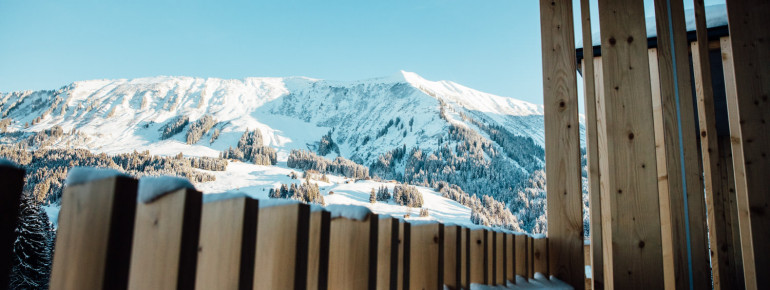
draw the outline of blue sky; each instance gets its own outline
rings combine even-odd
[[[298,0],[224,1],[179,1],[171,0],[107,1],[0,0],[0,92],[33,89],[55,89],[77,80],[112,78],[130,78],[163,75],[178,75],[202,77],[239,78],[254,76],[301,76],[337,80],[352,80],[391,75],[401,70],[413,71],[430,80],[450,80],[483,91],[542,104],[542,80],[538,0],[400,0],[378,1],[344,0],[310,1]],[[645,0],[648,11],[652,8],[652,0]]]

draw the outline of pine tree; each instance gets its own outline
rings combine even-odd
[[[52,259],[51,246],[53,232],[47,216],[44,210],[34,201],[32,197],[25,196],[22,201],[20,212],[21,213],[19,222],[15,231],[18,236],[13,246],[13,261],[10,278],[10,289],[47,289],[51,266]]]

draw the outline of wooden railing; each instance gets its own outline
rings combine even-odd
[[[201,193],[191,189],[174,190],[149,203],[137,202],[137,180],[126,177],[109,177],[64,188],[50,285],[51,289],[440,289],[445,285],[452,289],[467,289],[472,284],[504,285],[516,281],[516,275],[531,279],[536,271],[548,277],[548,244],[546,239],[478,227],[474,228],[436,223],[410,222],[371,213],[353,218],[342,217],[337,213],[299,203],[272,205],[245,196],[203,203]],[[12,192],[1,195],[3,206],[16,202],[21,194],[23,170],[0,167],[0,182],[16,186],[3,188]],[[14,218],[4,215],[16,211],[3,211],[2,237],[11,237]],[[10,245],[3,244],[0,250],[9,251]],[[0,260],[5,268],[9,261]]]

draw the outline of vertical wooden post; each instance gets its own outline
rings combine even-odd
[[[13,244],[16,239],[15,229],[19,219],[19,215],[20,205],[24,181],[25,170],[9,165],[0,165],[0,274],[0,286],[5,287],[9,286],[8,274],[11,268],[13,259]],[[106,211],[110,209],[103,209]]]
[[[180,189],[167,194],[149,203],[139,202],[136,207],[136,219],[131,256],[131,265],[129,283],[129,289],[194,289],[201,215],[201,193],[191,189]]]
[[[524,235],[515,235],[515,263],[516,275],[525,278],[529,277],[529,249],[528,236]]]
[[[444,272],[444,284],[451,289],[461,289],[461,252],[462,226],[452,225],[450,226],[444,226],[444,266],[443,264]]]
[[[57,238],[54,255],[50,286],[51,289],[127,289],[129,280],[129,269],[134,229],[134,219],[136,206],[137,180],[125,177],[113,177],[71,186],[66,186],[63,191]]]
[[[461,247],[460,261],[461,267],[460,271],[461,277],[461,287],[464,289],[468,289],[470,286],[469,279],[470,281],[470,257],[471,239],[470,234],[471,232],[469,228],[462,228]]]
[[[308,205],[299,203],[282,205],[270,204],[264,201],[259,210],[254,279],[254,289],[306,289],[307,283],[309,236],[310,210]]]
[[[258,201],[247,197],[236,198],[204,203],[202,211],[195,285],[196,289],[252,289],[253,282],[255,250],[257,230]],[[189,279],[193,277],[185,277]]]
[[[379,219],[376,214],[370,214],[362,220],[355,220],[344,218],[332,218],[331,225],[329,267],[329,289],[371,289],[376,288],[377,268],[377,239]]]
[[[584,283],[582,262],[583,258],[582,245],[583,232],[582,213],[582,198],[578,111],[577,85],[572,4],[572,0],[540,0],[544,92],[546,163],[546,172],[549,185],[547,189],[548,225],[549,247],[553,253],[550,257],[551,272],[562,281],[581,289]]]
[[[408,285],[409,267],[408,259],[405,255],[408,250],[408,235],[410,232],[410,224],[406,222],[400,222],[399,225],[398,265],[398,277],[397,282],[399,290],[404,289],[408,289]]]
[[[487,265],[485,264],[486,246],[486,230],[481,229],[470,230],[470,249],[469,253],[470,267],[470,283],[487,284]]]
[[[515,236],[509,233],[505,235],[505,247],[506,253],[505,257],[506,269],[505,279],[508,281],[515,282]]]
[[[632,0],[599,0],[599,11],[602,36],[603,106],[604,120],[599,130],[606,138],[606,151],[599,154],[612,161],[605,166],[600,162],[601,181],[607,180],[607,186],[602,185],[602,229],[605,286],[620,289],[659,289],[663,287],[662,253],[660,219],[652,109],[648,57],[643,3]],[[560,255],[552,250],[551,257]]]
[[[397,219],[381,217],[378,222],[378,240],[377,244],[378,248],[377,267],[377,289],[395,289],[397,286],[398,249],[398,237],[399,223]]]
[[[506,271],[505,264],[505,233],[498,231],[495,234],[495,250],[494,254],[495,266],[495,278],[494,283],[497,285],[505,285],[505,269]]]
[[[444,250],[443,246],[444,232],[444,224],[434,223],[432,224],[412,225],[410,239],[410,249],[409,254],[410,258],[409,275],[409,289],[441,289],[444,284],[443,276],[444,274]]]
[[[539,238],[537,239],[533,239],[533,258],[534,272],[543,274],[545,277],[549,277],[550,273],[549,272],[548,262],[549,250],[547,246],[547,238]]]
[[[741,261],[736,259],[732,252],[734,245],[732,240],[733,232],[730,220],[732,212],[729,201],[728,183],[722,177],[723,167],[727,166],[733,160],[721,160],[721,156],[726,156],[723,151],[729,150],[729,141],[726,147],[720,147],[716,125],[716,115],[714,93],[712,85],[711,66],[709,58],[708,37],[704,4],[703,0],[695,0],[694,5],[697,41],[691,44],[693,64],[693,72],[697,97],[698,116],[701,140],[701,152],[704,175],[709,231],[709,239],[711,251],[711,260],[713,283],[714,289],[733,289],[743,286],[738,283],[738,275],[736,265]]]
[[[535,270],[535,255],[534,240],[531,236],[527,236],[528,250],[528,270],[529,278],[534,278]]]
[[[308,268],[307,289],[316,289],[323,290],[328,289],[328,278],[330,225],[330,212],[323,210],[311,210],[310,217],[308,255]]]
[[[487,284],[494,285],[495,283],[495,247],[495,242],[494,231],[489,228],[486,232],[486,244],[484,254],[484,261],[486,269],[485,271]]]
[[[770,250],[767,246],[770,242],[770,179],[767,174],[770,170],[770,133],[770,60],[770,32],[767,28],[767,18],[770,13],[770,2],[761,0],[749,0],[743,1],[727,0],[727,14],[729,21],[730,39],[722,47],[731,139],[732,143],[733,158],[743,259],[744,275],[747,289],[770,289]]]

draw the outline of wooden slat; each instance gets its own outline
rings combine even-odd
[[[599,154],[610,160],[604,169],[600,160],[601,181],[607,180],[606,189],[602,183],[602,227],[605,251],[603,253],[605,286],[620,289],[659,289],[663,287],[663,274],[659,200],[658,194],[651,92],[643,2],[633,0],[599,0],[599,14],[602,37],[603,112],[604,118],[600,129],[606,137],[606,151]],[[551,257],[560,255],[552,250]]]
[[[328,289],[329,242],[330,234],[330,212],[323,210],[311,211],[309,222],[308,264],[307,289]]]
[[[687,41],[683,1],[655,0],[656,19],[658,47],[658,61],[663,119],[663,128],[662,135],[666,149],[666,161],[671,208],[670,216],[672,223],[672,240],[663,240],[663,247],[672,246],[675,280],[666,279],[666,283],[670,285],[674,283],[681,288],[689,288],[691,280],[695,289],[707,288],[711,286],[710,266],[707,237],[705,200],[703,195],[702,170],[699,161],[697,131],[696,127],[689,64],[689,49]]]
[[[56,241],[50,285],[50,289],[126,289],[128,285],[129,268],[134,230],[134,221],[136,206],[137,181],[126,177],[113,177],[73,186],[66,186],[62,193],[61,209],[58,221],[58,233]],[[12,172],[3,172],[3,178],[10,177]],[[21,192],[21,183],[16,183],[17,189]]]
[[[291,204],[281,206],[261,207],[259,211],[254,281],[254,289],[304,289],[307,285],[310,207],[305,204]]]
[[[736,260],[733,251],[733,229],[729,220],[734,212],[729,202],[728,191],[730,186],[722,176],[725,165],[733,163],[731,159],[721,159],[728,156],[722,151],[729,150],[729,143],[724,147],[720,147],[716,125],[716,115],[714,95],[714,89],[712,85],[711,67],[709,55],[710,45],[707,31],[705,9],[703,0],[694,0],[694,6],[697,41],[691,44],[694,81],[696,90],[702,162],[704,173],[704,181],[706,197],[712,272],[714,289],[735,289],[740,287],[736,264],[741,263],[740,258]]]
[[[770,1],[760,0],[748,0],[742,1],[726,0],[730,35],[728,40],[722,42],[722,48],[730,131],[732,143],[733,159],[742,249],[745,284],[747,289],[770,289],[770,247],[770,208],[770,179],[767,174],[770,170],[770,161],[768,149],[770,145],[770,77],[770,32],[767,18],[770,13]]]
[[[734,174],[731,149],[731,142],[729,134],[726,136],[718,136],[720,152],[719,161],[722,166],[720,176],[722,180],[720,183],[723,184],[723,191],[727,193],[724,198],[726,206],[730,208],[729,217],[726,217],[727,227],[731,229],[731,244],[728,251],[734,262],[731,266],[735,269],[735,289],[743,289],[745,286],[743,271],[743,264],[738,214],[737,201],[737,197],[735,193],[735,189]]]
[[[397,285],[398,250],[398,235],[399,223],[397,219],[389,218],[379,218],[378,232],[377,277],[377,289],[394,289]]]
[[[443,246],[444,234],[444,224],[434,223],[435,224],[411,225],[410,246],[409,289],[442,289],[444,282],[443,278],[444,274],[444,250]]]
[[[408,283],[407,279],[409,270],[408,269],[409,266],[407,262],[408,259],[405,256],[406,247],[407,243],[407,235],[410,231],[410,224],[405,222],[399,222],[399,234],[398,257],[398,266],[397,273],[398,277],[397,281],[398,289],[408,289]]]
[[[591,243],[595,248],[590,252],[592,270],[592,274],[596,281],[603,281],[602,251],[601,232],[601,203],[600,182],[599,159],[601,158],[598,147],[596,85],[594,73],[593,49],[583,49],[584,57],[581,61],[582,67],[582,74],[584,83],[585,123],[588,175],[589,212],[590,224],[589,232]],[[591,47],[588,45],[593,43],[591,27],[590,10],[590,5],[589,0],[581,0],[580,4],[581,8],[582,32],[584,47]],[[591,286],[595,289],[603,289],[603,283],[599,283]]]
[[[505,272],[506,268],[505,261],[505,253],[506,255],[505,246],[505,234],[501,232],[495,232],[495,251],[494,255],[495,263],[495,277],[494,281],[496,285],[505,285]]]
[[[495,261],[494,257],[495,253],[495,239],[493,230],[486,230],[486,242],[484,258],[486,278],[487,284],[494,285],[495,283]]]
[[[180,189],[163,196],[149,203],[138,203],[136,207],[136,217],[131,256],[131,265],[129,281],[129,289],[194,289],[199,234],[201,215],[201,193],[190,189]]]
[[[470,283],[487,284],[487,267],[485,263],[486,243],[486,230],[480,229],[470,230],[470,249],[469,253],[470,267]]]
[[[329,266],[329,289],[371,289],[376,287],[377,246],[378,216],[370,213],[364,220],[354,220],[343,218],[333,218],[331,222]]]
[[[528,235],[527,239],[528,249],[528,274],[529,274],[528,278],[534,278],[535,270],[535,262],[534,239]]]
[[[515,265],[516,275],[525,278],[529,277],[529,244],[527,238],[529,237],[525,235],[515,235]]]
[[[516,280],[516,264],[514,258],[515,245],[514,238],[513,234],[505,234],[505,280],[515,282]]]
[[[462,227],[458,226],[444,226],[444,263],[443,267],[444,269],[444,284],[451,289],[461,289],[461,284],[460,280],[461,278],[461,251]]]
[[[593,59],[596,105],[597,145],[600,157],[599,160],[599,197],[609,195],[609,183],[608,176],[603,174],[609,173],[609,162],[607,158],[602,158],[608,151],[604,103],[604,82],[602,64],[602,58],[599,56]],[[594,244],[594,238],[592,238],[591,245],[592,267],[592,285],[594,289],[604,289],[605,276],[607,266],[609,265],[605,264],[604,254],[611,249],[603,244],[612,240],[604,234],[612,229],[606,229],[600,226],[599,230],[601,239],[598,239],[599,244]],[[598,211],[601,225],[605,223],[604,219],[610,217]],[[598,206],[600,208],[607,203],[600,198]],[[594,277],[594,267],[599,272]],[[596,260],[597,256],[601,257],[600,261]]]
[[[461,267],[460,271],[461,275],[460,281],[461,281],[462,288],[467,289],[470,287],[470,283],[469,283],[471,267],[470,266],[470,258],[471,236],[471,230],[467,228],[462,228],[461,247]]]
[[[251,289],[253,284],[254,264],[257,227],[258,201],[247,197],[228,199],[204,204],[202,210],[195,285],[196,289]]]
[[[546,166],[546,174],[550,184],[547,188],[548,232],[550,247],[553,253],[550,257],[550,272],[563,281],[582,290],[584,278],[582,243],[583,235],[580,139],[579,132],[577,86],[572,0],[540,0],[540,7],[544,94]]]
[[[550,275],[549,271],[548,262],[549,250],[547,246],[547,238],[541,238],[537,239],[533,239],[533,266],[534,272],[540,273],[547,277]]]
[[[19,211],[24,181],[25,170],[9,166],[0,166],[0,274],[0,284],[4,287],[9,284],[8,275],[5,273],[9,273],[13,262],[13,244],[16,239],[15,229],[19,218]]]

